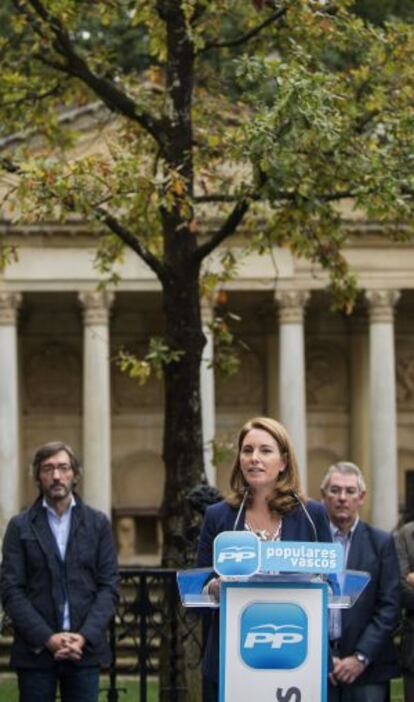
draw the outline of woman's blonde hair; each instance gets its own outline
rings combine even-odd
[[[286,460],[286,468],[278,475],[273,492],[268,501],[269,509],[281,515],[286,514],[296,507],[298,503],[293,493],[303,499],[300,486],[297,460],[289,434],[283,425],[274,419],[266,417],[255,417],[245,423],[239,433],[237,445],[237,453],[230,476],[230,483],[231,491],[226,500],[232,506],[239,507],[245,494],[248,485],[242,473],[240,465],[240,455],[243,442],[247,434],[253,429],[264,430],[274,438],[278,445],[281,456]],[[246,507],[251,501],[251,496],[247,496]]]

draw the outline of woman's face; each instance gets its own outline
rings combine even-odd
[[[271,434],[262,429],[254,428],[249,431],[244,438],[241,446],[239,459],[241,471],[245,480],[251,489],[256,490],[264,490],[267,492],[271,492],[279,475],[286,467],[286,459],[281,455],[278,443]]]

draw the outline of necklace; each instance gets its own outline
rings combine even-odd
[[[250,521],[246,519],[245,526],[247,530],[257,535],[260,540],[265,541],[280,541],[281,537],[282,519],[280,519],[277,525],[275,530],[271,531],[271,530],[265,528],[261,529],[255,526],[250,517]]]

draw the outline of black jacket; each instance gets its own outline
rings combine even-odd
[[[46,668],[54,666],[54,658],[44,645],[51,635],[59,631],[58,607],[60,574],[54,538],[49,526],[46,512],[40,496],[29,509],[11,519],[7,528],[3,544],[3,559],[0,585],[3,605],[14,625],[15,635],[11,656],[11,665],[15,667]],[[106,628],[115,611],[118,595],[117,558],[110,523],[104,514],[86,505],[75,495],[76,504],[72,511],[70,532],[66,552],[66,583],[71,625],[71,630],[85,636],[86,643],[80,665],[104,665],[110,663],[110,651],[106,638]]]
[[[342,611],[342,635],[340,643],[340,657],[352,655],[356,650],[369,657],[370,663],[355,684],[374,684],[384,682],[399,675],[398,654],[393,642],[393,634],[400,621],[400,568],[392,535],[371,526],[360,520],[353,535],[346,567],[351,570],[367,571],[372,579],[352,608]]]

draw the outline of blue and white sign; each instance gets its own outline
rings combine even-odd
[[[270,573],[284,572],[317,573],[329,574],[342,571],[344,567],[344,548],[340,543],[272,541],[274,542],[260,542],[261,554],[261,572]]]
[[[246,531],[232,531],[230,532],[223,532],[218,535],[214,542],[214,570],[220,575],[224,577],[248,577],[254,575],[260,568],[260,543],[256,535]]]
[[[306,659],[308,647],[308,618],[302,607],[294,603],[262,602],[248,605],[242,613],[240,627],[240,656],[243,662],[252,668],[269,670],[298,668]]]
[[[270,574],[283,572],[294,573],[306,573],[331,574],[343,571],[344,565],[344,550],[342,545],[338,543],[320,542],[261,541],[253,533],[246,531],[231,531],[220,533],[214,540],[214,569],[221,577],[248,577],[257,573]]]
[[[223,581],[221,590],[220,613],[220,669],[219,702],[241,702],[287,700],[298,702],[327,702],[328,659],[328,587],[326,583],[316,582]]]

